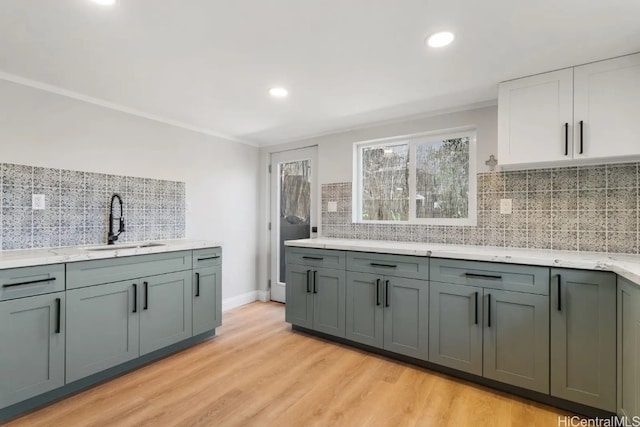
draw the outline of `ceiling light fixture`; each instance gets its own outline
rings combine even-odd
[[[269,90],[269,94],[273,97],[278,98],[284,98],[288,96],[288,91],[286,88],[280,87],[274,87]]]
[[[116,0],[91,0],[92,2],[97,4],[106,6],[110,6],[115,4]]]
[[[426,42],[430,47],[437,48],[443,47],[449,45],[455,38],[453,33],[444,31],[446,32],[441,32],[435,33],[428,37]]]

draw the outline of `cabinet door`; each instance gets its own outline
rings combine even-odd
[[[193,290],[193,336],[212,330],[221,325],[222,316],[221,307],[221,266],[205,268],[195,270],[193,279],[194,283]]]
[[[483,288],[477,287],[431,282],[430,287],[429,310],[429,361],[445,366],[477,375],[482,376],[482,345],[483,341],[482,308]]]
[[[616,276],[612,273],[573,270],[553,269],[550,315],[551,327],[551,395],[612,412],[616,412],[616,355],[613,350],[616,344]]]
[[[140,280],[142,284],[140,320],[140,354],[143,355],[186,339],[192,336],[192,271],[187,271],[148,277]]]
[[[123,281],[114,283],[72,290],[67,292],[66,382],[69,383],[139,357],[139,300],[142,290],[140,281]]]
[[[483,374],[487,378],[543,393],[549,393],[549,296],[485,289],[485,317]]]
[[[618,354],[618,414],[629,417],[640,416],[640,286],[618,277]]]
[[[575,131],[574,136],[574,150],[576,158],[598,158],[632,156],[640,154],[640,146],[637,135],[638,117],[640,117],[640,53],[623,57],[575,67],[574,108]],[[584,122],[580,133],[580,121]]]
[[[372,346],[382,348],[383,344],[383,320],[382,287],[383,279],[380,275],[352,272],[347,272],[346,295],[346,338],[353,341]]]
[[[65,317],[65,292],[56,293],[0,302],[0,342],[2,347],[0,351],[0,408],[5,407],[49,391],[64,385]]]
[[[286,294],[285,317],[286,322],[302,327],[310,329],[313,327],[313,299],[311,277],[314,267],[290,264],[287,264],[286,271]]]
[[[557,71],[505,82],[499,85],[498,125],[498,160],[501,165],[537,163],[572,159],[573,87],[573,69],[565,69]]]
[[[428,281],[384,276],[384,349],[423,360],[428,360]]]
[[[313,308],[313,329],[325,333],[340,337],[345,337],[345,323],[346,271],[340,270],[317,268],[313,270],[313,299],[314,303]]]

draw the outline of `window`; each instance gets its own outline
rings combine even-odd
[[[354,157],[355,161],[353,186],[354,222],[399,222],[450,225],[476,225],[475,130],[464,129],[459,131],[431,133],[354,144]]]

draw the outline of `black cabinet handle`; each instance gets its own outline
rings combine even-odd
[[[567,123],[564,124],[565,142],[565,156],[569,155],[568,154],[568,128],[569,124]]]
[[[370,263],[370,266],[374,267],[391,268],[397,268],[397,265],[386,264],[376,263]]]
[[[583,141],[584,129],[583,131],[584,126],[584,122],[582,120],[579,122],[580,128],[580,147],[579,154],[583,154]]]
[[[195,273],[196,277],[196,292],[195,297],[199,297],[200,295],[200,273]]]
[[[562,304],[561,297],[562,299],[561,292],[561,276],[559,273],[557,276],[557,309],[558,311],[562,311]]]
[[[474,314],[474,324],[478,325],[478,300],[479,294],[480,293],[476,292],[474,294],[474,309],[475,307]]]
[[[20,286],[39,283],[50,282],[55,281],[57,277],[50,277],[52,278],[41,279],[29,281],[15,283],[5,284],[2,285],[3,288],[7,288],[11,287]]]
[[[198,258],[197,261],[202,261],[206,260],[217,259],[221,257],[218,254],[217,256],[213,256],[209,257]]]
[[[385,283],[385,307],[390,307],[389,294],[389,280],[386,280]]]
[[[148,301],[149,297],[148,286],[148,282],[143,282],[145,295],[144,304],[143,309],[146,310],[148,309]]]
[[[479,278],[495,280],[501,280],[503,276],[499,275],[488,275],[472,273],[465,273],[466,278],[467,277],[474,278]]]
[[[137,292],[137,284],[133,284],[133,313],[137,313]]]
[[[381,279],[376,279],[376,306],[380,306],[380,289]]]
[[[313,293],[315,294],[319,293],[317,291],[317,272],[315,269],[313,272]]]
[[[310,285],[311,281],[311,270],[307,270],[306,274],[307,276],[306,287],[306,291],[307,293],[311,293]]]
[[[61,298],[56,298],[55,300],[56,304],[57,316],[55,333],[60,335],[61,329]]]
[[[307,256],[303,256],[302,258],[307,260],[311,260],[322,261],[323,259],[323,257],[317,257]]]
[[[488,302],[488,316],[487,327],[491,328],[491,294],[489,294],[488,296],[487,294]]]

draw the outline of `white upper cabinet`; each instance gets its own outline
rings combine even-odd
[[[594,163],[605,160],[616,161],[640,158],[640,133],[634,128],[640,125],[640,54],[627,56],[501,83],[499,87],[498,128],[498,163],[505,168]]]
[[[637,54],[577,67],[574,74],[574,117],[576,129],[574,133],[574,157],[601,158],[628,156],[637,156],[640,152],[640,54]]]
[[[502,166],[529,163],[537,163],[570,159],[572,151],[573,91],[573,69],[566,69],[506,82],[499,85],[498,128],[498,161]]]

